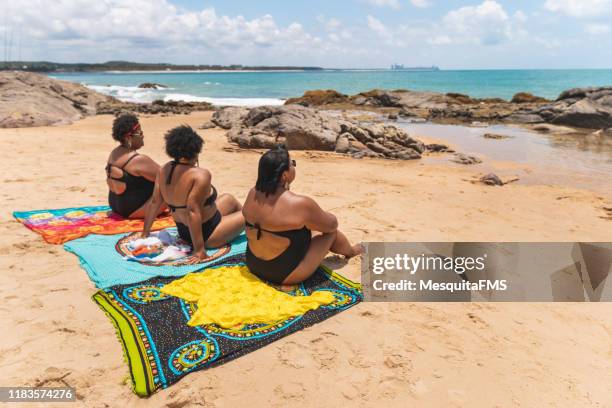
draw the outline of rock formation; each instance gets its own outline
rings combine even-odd
[[[111,102],[113,98],[101,94],[75,83],[53,79],[45,75],[26,72],[6,71],[0,73],[0,127],[10,128],[44,126],[71,123],[84,117],[96,114],[98,103]]]
[[[228,139],[244,148],[271,148],[281,143],[294,150],[311,150],[334,151],[357,157],[372,157],[396,159],[418,159],[426,151],[447,151],[447,147],[443,145],[431,145],[431,149],[419,141],[411,137],[403,130],[394,126],[379,124],[363,124],[339,118],[329,113],[297,105],[289,105],[280,107],[266,106],[249,109],[245,108],[226,108],[216,112],[211,121],[221,127],[229,130]]]
[[[607,87],[589,88],[579,88],[571,89],[562,93],[555,102],[546,105],[530,112],[530,114],[539,116],[543,122],[580,128],[599,129],[604,129],[612,127],[612,86]]]
[[[415,117],[435,121],[446,121],[467,123],[480,122],[529,124],[546,123],[569,126],[576,128],[601,129],[612,127],[612,86],[607,87],[570,89],[564,92],[553,102],[525,92],[516,93],[510,102],[497,98],[476,99],[463,94],[451,93],[444,94],[433,92],[398,90],[393,91],[373,90],[346,97],[340,94],[333,96],[333,91],[311,91],[302,97],[290,99],[285,104],[297,103],[306,106],[323,108],[330,104],[329,100],[333,99],[336,104],[340,99],[357,108],[395,108],[399,117]],[[332,96],[315,98],[306,95],[330,95]]]
[[[99,103],[97,106],[97,114],[112,114],[116,115],[122,112],[133,112],[145,114],[187,114],[196,111],[205,111],[212,110],[213,106],[209,103],[205,102],[194,102],[172,101],[157,100],[150,103],[139,103],[123,102],[112,98],[111,100]]]
[[[138,88],[149,89],[162,89],[167,88],[167,86],[155,83],[152,83],[146,82],[139,85]]]

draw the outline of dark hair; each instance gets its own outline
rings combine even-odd
[[[279,145],[268,151],[261,156],[258,168],[258,176],[255,188],[257,191],[262,192],[267,196],[276,192],[279,186],[281,176],[283,172],[289,169],[290,165],[289,155],[288,151],[284,145]]]
[[[131,113],[123,113],[116,118],[113,123],[112,134],[113,139],[123,144],[126,136],[130,133],[139,122],[138,118],[135,114]]]
[[[185,158],[190,160],[198,156],[202,149],[204,142],[202,138],[188,125],[181,125],[170,130],[165,134],[166,148],[166,153],[175,160],[179,160],[181,158]]]

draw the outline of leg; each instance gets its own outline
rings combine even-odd
[[[292,285],[302,282],[312,275],[316,270],[329,251],[336,238],[337,232],[318,235],[312,238],[310,245],[305,257],[300,263],[287,277],[283,282],[283,285]]]
[[[338,229],[336,232],[336,238],[331,246],[330,251],[336,254],[342,255],[346,257],[346,258],[350,258],[360,254],[363,252],[363,248],[361,244],[351,245],[347,237]]]
[[[242,211],[242,206],[236,198],[230,194],[225,193],[217,196],[216,204],[217,208],[223,216],[233,213]]]
[[[206,248],[217,248],[230,242],[239,235],[244,229],[245,221],[241,211],[238,211],[227,215],[223,215],[221,221],[206,242]]]

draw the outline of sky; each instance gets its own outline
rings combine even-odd
[[[294,1],[264,0],[256,1],[148,0],[5,0],[0,7],[0,37],[4,60],[45,60],[59,62],[100,62],[115,60],[185,64],[217,64],[318,66],[329,68],[386,68],[394,62],[410,66],[438,66],[443,69],[513,69],[612,68],[612,0],[378,0]]]

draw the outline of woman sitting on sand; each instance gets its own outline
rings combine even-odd
[[[146,206],[153,192],[155,176],[159,169],[159,165],[148,156],[135,152],[144,146],[144,136],[138,118],[133,114],[123,114],[114,120],[112,134],[113,138],[121,144],[110,152],[106,167],[107,183],[109,190],[108,200],[111,210],[125,218],[143,218]]]
[[[153,196],[145,218],[143,237],[147,237],[156,215],[164,202],[169,206],[176,224],[179,236],[193,245],[193,257],[200,260],[207,258],[206,248],[213,248],[228,244],[244,230],[244,219],[241,212],[242,207],[234,196],[227,194],[217,195],[217,191],[211,182],[211,173],[206,169],[198,167],[198,156],[202,149],[203,140],[190,126],[179,126],[169,131],[165,136],[167,154],[174,159],[162,167],[157,174]]]
[[[337,218],[333,214],[323,211],[313,199],[290,192],[289,187],[296,175],[296,165],[283,145],[264,153],[259,162],[258,177],[255,188],[250,190],[242,210],[246,221],[248,243],[246,257],[246,263],[252,273],[265,280],[275,283],[289,285],[300,283],[313,274],[329,251],[349,258],[362,253],[361,244],[351,245],[345,235],[339,231]],[[322,232],[312,238],[311,230]]]

